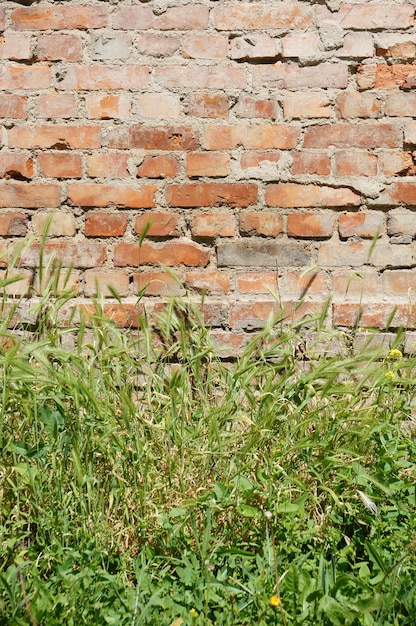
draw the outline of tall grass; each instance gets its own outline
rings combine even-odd
[[[184,300],[170,303],[155,325],[142,316],[137,332],[125,332],[104,317],[97,302],[96,313],[75,327],[59,325],[59,311],[72,295],[59,286],[52,274],[48,276],[27,336],[8,331],[18,301],[4,296],[0,359],[0,478],[0,624],[10,625],[189,624],[315,624],[416,625],[415,435],[413,429],[415,359],[401,356],[399,341],[392,351],[366,349],[364,353],[331,356],[324,346],[343,337],[323,329],[322,319],[307,321],[318,329],[317,339],[298,355],[300,324],[287,327],[281,318],[270,323],[232,363],[223,362],[213,348],[197,309]],[[75,338],[71,350],[66,347],[71,332]]]

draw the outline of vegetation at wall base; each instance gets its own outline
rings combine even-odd
[[[97,302],[96,313],[76,328],[60,328],[55,319],[66,293],[54,299],[45,294],[29,339],[8,331],[11,312],[5,305],[1,330],[0,491],[1,558],[0,563],[0,625],[8,625],[218,625],[416,625],[416,526],[414,401],[416,360],[402,355],[400,334],[391,348],[333,355],[323,347],[343,334],[325,330],[321,319],[307,321],[318,329],[317,339],[301,352],[296,348],[301,325],[285,326],[283,316],[255,335],[243,354],[232,362],[223,362],[215,352],[197,310],[185,301],[171,301],[155,327],[143,316],[137,332],[125,332],[103,316]],[[75,331],[75,344],[68,350],[66,338]]]

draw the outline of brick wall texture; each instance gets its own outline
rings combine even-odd
[[[74,303],[82,305],[99,290],[106,302],[106,312],[123,324],[133,323],[139,294],[142,306],[158,310],[168,296],[206,294],[202,310],[218,341],[237,349],[249,331],[262,325],[278,307],[274,292],[296,317],[317,311],[331,294],[330,320],[336,325],[353,325],[360,309],[362,326],[384,328],[395,305],[394,326],[416,327],[415,291],[416,183],[416,39],[414,0],[345,2],[215,0],[114,0],[110,2],[81,0],[77,2],[2,2],[0,8],[0,230],[3,267],[23,240],[31,242],[20,256],[22,281],[13,285],[16,295],[29,286],[36,292],[40,236],[51,219],[44,259],[53,255],[73,271],[70,280],[77,293]]]

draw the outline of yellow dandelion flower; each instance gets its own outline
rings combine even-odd
[[[195,608],[191,608],[190,613],[193,618],[197,618],[199,614],[197,610]]]
[[[280,598],[277,596],[273,595],[272,597],[271,595],[269,602],[270,606],[274,607],[275,608],[280,607],[282,603]]]
[[[391,359],[397,359],[402,358],[403,355],[401,351],[397,349],[391,349],[388,354],[388,357]]]

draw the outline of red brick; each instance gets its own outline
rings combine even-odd
[[[92,64],[90,65],[74,65],[70,66],[65,70],[64,75],[57,80],[56,85],[57,89],[68,90],[136,90],[144,89],[148,86],[149,78],[149,68],[145,66],[123,65],[106,65]]]
[[[180,39],[177,37],[159,34],[141,34],[137,40],[137,49],[140,54],[161,58],[170,58],[180,47]]]
[[[125,272],[113,272],[115,271],[98,272],[94,270],[85,271],[85,296],[93,296],[100,294],[107,297],[113,297],[115,292],[119,296],[124,296],[128,295],[129,287],[129,275]]]
[[[230,39],[230,58],[234,60],[249,60],[253,61],[266,60],[270,61],[276,59],[280,51],[281,46],[279,38],[274,38],[264,32],[259,34],[251,34],[250,37],[234,37]]]
[[[77,99],[73,94],[65,93],[49,93],[40,95],[37,98],[37,115],[41,118],[69,118],[78,117]]]
[[[359,117],[362,118],[377,118],[382,116],[382,101],[372,94],[364,94],[357,92],[346,92],[338,95],[336,103],[336,111],[339,117],[346,119]]]
[[[245,30],[282,29],[300,29],[312,27],[312,9],[297,2],[290,2],[275,6],[265,3],[256,3],[253,9],[253,3],[239,2],[237,5],[218,6],[212,10],[213,19],[215,28],[219,30]]]
[[[377,176],[377,157],[374,155],[366,152],[346,150],[336,152],[334,156],[334,161],[335,175],[340,176]]]
[[[374,212],[368,213],[359,212],[357,213],[347,213],[345,212],[340,214],[339,219],[339,231],[340,237],[345,238],[353,237],[370,238],[372,239],[381,233],[383,225],[383,214]]]
[[[0,182],[0,208],[28,208],[51,207],[56,207],[60,205],[61,199],[61,186],[58,184],[49,184],[22,182],[12,182]]]
[[[274,300],[266,300],[268,301],[244,302],[231,302],[230,309],[230,320],[229,324],[231,328],[242,329],[240,328],[254,329],[263,327],[267,321],[277,317],[282,307]]]
[[[305,174],[330,175],[330,160],[328,154],[324,152],[300,151],[295,152],[291,152],[292,164],[290,171],[292,175]]]
[[[307,129],[304,138],[304,148],[327,148],[331,146],[346,148],[363,148],[367,149],[376,148],[395,148],[401,146],[400,132],[399,128],[392,124],[380,123],[360,123],[354,124],[341,123],[322,126],[314,126]]]
[[[287,149],[295,147],[301,130],[297,127],[280,124],[256,124],[254,125],[210,125],[205,127],[204,140],[204,148],[210,150],[222,150],[233,149],[241,145],[244,149]]]
[[[28,60],[32,58],[32,41],[29,36],[12,33],[6,33],[4,37],[0,37],[0,59],[19,60]]]
[[[368,268],[360,268],[359,273],[352,270],[338,270],[332,273],[332,292],[335,300],[354,300],[357,302],[381,296],[378,273],[376,270]]]
[[[127,216],[123,214],[111,213],[87,213],[85,217],[85,237],[116,237],[124,235],[127,227]]]
[[[182,7],[173,7],[167,8],[164,12],[159,15],[155,14],[150,7],[137,6],[129,7],[123,7],[116,10],[113,19],[113,24],[116,29],[120,29],[143,30],[147,29],[166,30],[199,30],[207,28],[209,16],[209,8],[201,5],[189,5]]]
[[[29,154],[9,152],[0,152],[0,177],[29,179],[33,177],[34,170],[33,161]]]
[[[243,234],[254,235],[259,235],[269,237],[275,237],[283,233],[283,216],[276,213],[262,211],[257,211],[255,212],[244,213],[240,215],[240,230]]]
[[[414,8],[410,3],[401,5],[396,5],[389,3],[382,4],[370,2],[364,4],[359,4],[343,3],[337,12],[328,11],[327,7],[318,7],[317,14],[318,19],[329,19],[337,22],[345,29],[369,30],[388,29],[398,29],[407,28],[413,25],[414,21]]]
[[[323,63],[313,66],[300,66],[293,64],[279,62],[273,65],[259,65],[253,67],[253,88],[260,88],[264,87],[271,88],[296,90],[306,88],[342,89],[346,88],[348,79],[348,69],[346,65]]]
[[[265,152],[261,153],[257,152],[245,152],[241,155],[240,164],[241,168],[244,169],[252,168],[261,166],[262,164],[273,163],[277,163],[280,159],[280,153],[276,152]]]
[[[108,144],[110,148],[128,149],[133,148],[138,148],[146,150],[196,150],[199,146],[199,139],[198,132],[191,127],[187,126],[177,126],[147,127],[140,125],[132,125],[132,126],[114,130],[109,132],[109,139]]]
[[[37,41],[36,54],[36,58],[41,61],[62,61],[77,62],[82,60],[82,40],[81,35],[77,34],[68,35],[63,33],[58,34],[44,35],[39,35]]]
[[[119,119],[126,120],[130,116],[131,108],[131,99],[128,95],[108,94],[88,94],[85,99],[85,103],[88,117],[94,119]]]
[[[110,152],[106,153],[96,152],[87,156],[86,163],[88,176],[94,178],[124,178],[129,177],[128,165],[129,155],[122,152]]]
[[[274,100],[270,99],[260,99],[247,96],[242,96],[234,108],[234,112],[239,117],[253,119],[251,118],[276,119],[276,105]]]
[[[230,156],[225,153],[188,153],[186,156],[186,165],[187,175],[192,178],[193,177],[207,176],[208,177],[224,177],[229,175],[230,171]]]
[[[386,187],[386,188],[375,200],[371,200],[370,203],[381,206],[386,205],[396,205],[403,204],[412,206],[416,206],[416,182],[412,181],[399,181]]]
[[[27,97],[3,93],[0,99],[0,118],[25,119],[27,118]]]
[[[314,270],[308,271],[287,269],[282,275],[281,279],[279,280],[280,292],[283,297],[293,297],[299,300],[307,296],[320,296],[325,299],[328,293],[327,286],[326,272]]]
[[[33,90],[48,88],[51,86],[51,70],[49,66],[40,64],[38,65],[24,66],[18,65],[2,67],[2,71],[0,75],[0,89],[3,90],[35,89]]]
[[[0,236],[4,237],[13,236],[24,236],[27,234],[27,230],[28,216],[24,214],[20,213],[12,212],[14,213],[3,213],[0,217]]]
[[[276,184],[268,185],[266,191],[266,205],[274,207],[305,207],[326,206],[330,207],[345,206],[358,206],[360,203],[360,196],[348,188],[334,188],[309,184],[303,185],[292,183],[280,183]]]
[[[224,237],[234,237],[236,230],[236,224],[235,217],[227,214],[210,213],[206,214],[193,215],[191,225],[191,229],[193,237],[202,237],[211,238],[219,236]]]
[[[134,275],[133,280],[135,294],[136,293],[142,294],[148,296],[176,296],[183,295],[184,290],[179,280],[167,272],[142,272],[142,273]]]
[[[229,65],[225,66],[219,65],[193,65],[182,66],[184,65],[156,67],[154,70],[155,79],[158,84],[169,89],[175,88],[192,89],[244,89],[247,85],[247,77],[245,69],[243,69]]]
[[[39,154],[37,159],[39,168],[42,175],[51,178],[78,178],[82,176],[82,159],[79,154],[64,152],[58,151],[60,152],[47,152]]]
[[[144,213],[136,218],[134,227],[136,234],[141,235],[146,228],[146,237],[164,237],[173,236],[175,237],[179,235],[178,222],[179,224],[179,215],[171,213],[149,211]]]
[[[332,236],[334,225],[334,215],[326,213],[310,213],[301,213],[289,214],[287,220],[287,232],[289,237],[306,238],[327,238]]]
[[[193,34],[191,35],[187,35],[183,38],[182,49],[182,56],[186,58],[197,59],[223,59],[227,58],[228,52],[228,38],[220,35],[215,35]]]
[[[108,319],[119,326],[127,328],[138,328],[140,319],[143,314],[143,307],[141,304],[119,303],[108,303],[101,306],[102,314]],[[91,318],[97,315],[96,304],[81,304],[78,309],[80,315],[87,323],[91,323]]]
[[[192,271],[186,273],[186,285],[189,289],[200,292],[215,293],[221,293],[228,294],[230,290],[230,280],[228,272],[220,271]]]
[[[180,207],[209,207],[221,205],[244,207],[257,202],[257,196],[258,190],[257,185],[253,184],[237,183],[232,184],[218,183],[197,183],[199,184],[176,185],[170,185],[167,189],[166,194],[169,205]]]
[[[139,189],[129,186],[116,186],[91,183],[82,184],[80,183],[76,183],[68,185],[68,197],[70,204],[74,206],[99,207],[111,206],[133,208],[150,208],[154,206],[154,195],[157,187],[142,185]]]
[[[154,179],[163,178],[169,178],[177,176],[180,170],[180,166],[178,160],[172,155],[158,155],[150,156],[151,155],[145,157],[143,161],[137,169],[137,176],[139,177],[156,178]]]
[[[387,296],[393,297],[402,296],[408,300],[410,295],[414,295],[416,291],[416,276],[414,270],[386,270],[382,275],[382,282],[384,291]]]
[[[42,149],[47,148],[51,149],[59,147],[61,149],[86,149],[101,148],[101,143],[100,126],[82,126],[60,125],[34,125],[30,126],[15,126],[9,132],[9,147],[14,148]]]
[[[250,334],[242,332],[233,332],[213,329],[210,333],[210,337],[216,352],[220,357],[226,359],[231,357],[234,358],[237,356],[241,355],[245,346],[251,338]]]
[[[329,98],[319,93],[311,93],[299,92],[283,98],[283,108],[285,117],[292,118],[317,118],[322,117],[326,118],[331,116],[331,102]]]
[[[188,112],[190,116],[206,118],[227,118],[229,110],[229,102],[227,94],[214,94],[190,94]]]
[[[389,304],[380,304],[366,303],[362,305],[358,303],[333,303],[333,321],[334,325],[343,326],[355,326],[358,324],[362,327],[385,329],[390,322],[389,328],[415,328],[416,317],[414,312],[408,304],[397,305]]]
[[[155,265],[161,264],[167,266],[185,265],[186,266],[204,266],[208,265],[210,258],[210,249],[188,240],[184,239],[158,243],[144,241],[141,245],[132,243],[123,243],[116,245],[114,253],[114,262],[115,266],[139,266],[148,264]]]
[[[278,293],[278,277],[276,271],[248,271],[250,272],[239,273],[237,276],[237,282],[238,288],[241,293],[255,293],[259,294],[274,293]]]
[[[12,20],[13,28],[17,30],[63,30],[76,29],[85,30],[105,27],[107,24],[108,8],[100,6],[92,6],[88,7],[87,6],[44,6],[21,8],[17,8],[12,11]]]
[[[99,243],[83,243],[79,242],[75,243],[64,243],[60,242],[46,242],[43,246],[43,261],[45,265],[49,264],[52,259],[56,262],[62,262],[62,267],[71,267],[86,268],[95,267],[103,265],[106,259],[106,246]],[[39,265],[39,257],[41,249],[41,244],[32,244],[30,247],[23,249],[20,259],[20,264],[29,267],[35,267]]]
[[[137,97],[136,99],[139,115],[142,117],[167,119],[180,117],[181,106],[179,97],[175,95],[163,93],[146,93]]]
[[[374,87],[377,89],[396,89],[397,87],[410,88],[416,86],[416,67],[411,64],[395,64],[393,65],[379,65],[375,66],[375,83],[369,87]]]

